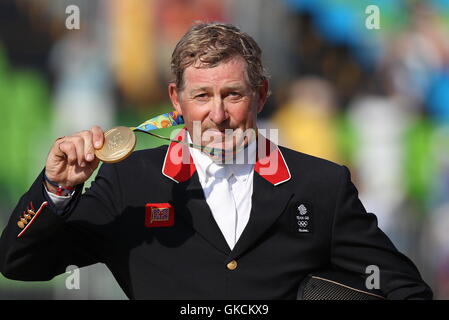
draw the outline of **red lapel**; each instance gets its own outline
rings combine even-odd
[[[258,174],[269,182],[276,186],[291,179],[291,175],[289,169],[281,152],[278,146],[260,134],[258,136],[258,145],[257,160],[254,169]]]
[[[257,160],[254,169],[259,175],[275,186],[287,181],[291,178],[290,172],[283,156],[278,146],[263,136],[259,134],[258,139],[258,145]],[[187,145],[182,143],[172,142],[168,148],[163,164],[162,173],[167,177],[178,183],[186,181],[192,177],[196,170],[195,165],[191,156]],[[186,129],[182,129],[174,139],[178,141],[186,141]]]
[[[164,161],[163,165],[162,172],[165,176],[173,180],[178,183],[186,181],[192,177],[196,170],[196,168],[193,160],[186,144],[174,142],[171,142],[168,148]],[[186,141],[186,129],[182,129],[175,138],[174,140],[181,141]]]

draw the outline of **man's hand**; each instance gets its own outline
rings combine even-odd
[[[72,187],[85,182],[92,174],[99,165],[99,159],[95,157],[94,150],[102,148],[104,141],[104,131],[98,126],[94,126],[91,130],[87,130],[76,133],[72,135],[57,139],[51,149],[46,161],[45,173],[48,178],[59,185],[65,187]],[[55,193],[57,188],[46,182],[47,189],[51,192]]]

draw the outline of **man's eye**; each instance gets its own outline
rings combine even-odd
[[[201,93],[203,94],[199,94],[195,95],[195,99],[198,99],[203,100],[207,98],[208,97],[207,93]]]
[[[232,98],[240,98],[241,96],[242,95],[238,92],[230,92],[228,95]]]

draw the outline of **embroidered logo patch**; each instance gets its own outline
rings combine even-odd
[[[145,227],[171,227],[174,223],[174,208],[168,203],[146,203]]]
[[[312,209],[311,205],[301,201],[297,201],[293,207],[294,214],[295,220],[295,228],[298,233],[311,233],[312,231]]]

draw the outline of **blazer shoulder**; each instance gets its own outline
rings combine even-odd
[[[145,170],[145,172],[160,171],[165,158],[168,147],[167,145],[164,145],[154,148],[135,151],[128,157],[120,162],[109,164],[102,164],[103,170],[110,171],[110,170],[114,171],[117,170],[124,173],[130,174],[130,173],[134,174],[137,172],[143,172],[140,170]]]
[[[302,176],[306,175],[316,179],[321,177],[326,180],[333,179],[339,179],[342,175],[343,171],[345,171],[345,166],[339,164],[326,159],[321,158],[297,151],[282,146],[278,146],[293,176]]]
[[[129,157],[118,163],[128,166],[133,166],[141,162],[155,164],[160,162],[164,160],[168,147],[167,145],[164,145],[154,148],[138,150],[133,152]]]
[[[342,165],[323,158],[321,158],[311,155],[297,151],[282,146],[278,146],[282,154],[287,162],[292,162],[296,163],[299,162],[303,165],[307,164],[308,165],[315,166],[321,168],[329,168],[335,170],[341,170]]]

